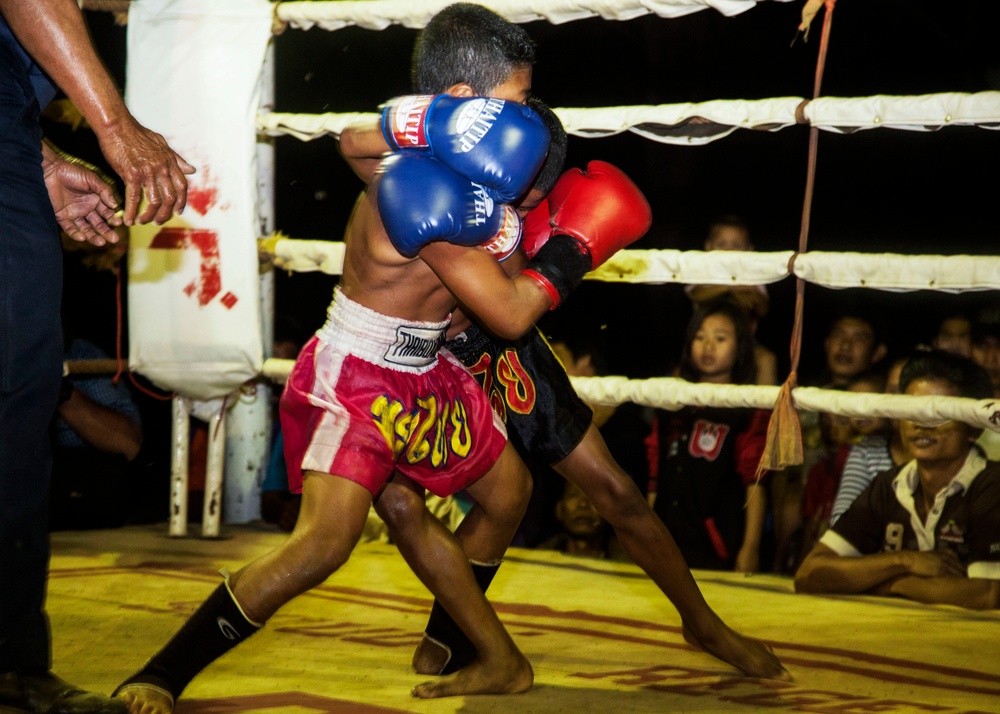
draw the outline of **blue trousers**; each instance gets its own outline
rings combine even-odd
[[[57,228],[41,170],[39,107],[30,79],[10,46],[0,42],[0,673],[19,668],[49,668],[51,660],[49,628],[44,606],[49,553],[47,506],[51,469],[49,429],[58,397],[63,349],[60,325],[62,258]]]

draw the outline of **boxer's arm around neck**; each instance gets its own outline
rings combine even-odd
[[[383,157],[390,149],[384,138],[379,121],[365,122],[347,126],[341,131],[338,141],[338,151],[354,172],[366,185],[370,184]]]

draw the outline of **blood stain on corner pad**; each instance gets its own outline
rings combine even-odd
[[[187,199],[187,205],[203,216],[207,214],[208,210],[216,205],[218,197],[218,188],[212,177],[209,167],[204,167],[200,172],[198,179],[189,179]],[[197,185],[194,180],[198,180]]]

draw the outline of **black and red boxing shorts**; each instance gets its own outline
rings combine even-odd
[[[509,439],[518,451],[553,465],[566,457],[582,440],[592,421],[592,410],[576,393],[562,365],[541,333],[535,328],[517,340],[495,340],[474,324],[455,339],[444,344],[474,375],[490,399],[490,403],[506,424]]]

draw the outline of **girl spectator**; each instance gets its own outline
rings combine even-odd
[[[765,490],[756,483],[755,474],[764,446],[769,412],[747,408],[686,407],[677,412],[657,411],[650,440],[650,491],[656,490],[654,508],[674,537],[690,567],[753,573],[759,570],[761,539],[766,511]],[[687,329],[678,375],[688,381],[721,384],[753,384],[756,370],[751,329],[746,313],[729,301],[722,300],[698,305]]]

